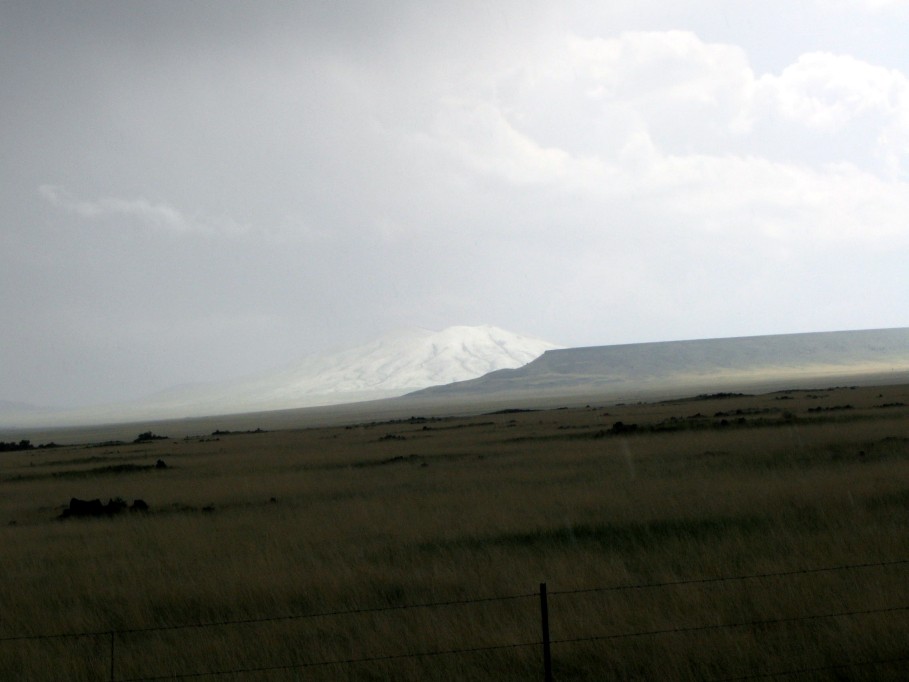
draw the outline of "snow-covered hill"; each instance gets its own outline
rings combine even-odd
[[[520,367],[549,350],[559,348],[555,344],[488,326],[455,326],[436,332],[423,329],[404,330],[387,335],[371,343],[331,354],[310,356],[284,368],[238,381],[175,388],[126,405],[107,406],[53,414],[24,412],[0,414],[0,423],[14,425],[55,422],[67,424],[132,421],[142,419],[185,417],[338,404],[398,396],[422,388],[475,378],[495,370]]]
[[[264,381],[273,384],[275,397],[337,394],[370,391],[401,393],[415,386],[423,387],[474,378],[498,369],[519,367],[535,359],[548,350],[558,348],[555,344],[511,333],[492,326],[453,326],[438,332],[423,330],[409,330],[388,335],[372,343],[333,355],[309,358],[288,369],[269,376]]]
[[[453,326],[438,332],[420,329],[405,330],[386,335],[371,343],[332,354],[307,357],[292,365],[264,375],[233,383],[172,392],[142,403],[156,412],[176,408],[180,414],[194,415],[336,404],[398,396],[421,388],[474,378],[499,369],[521,367],[557,345],[537,339],[514,334],[492,326]]]

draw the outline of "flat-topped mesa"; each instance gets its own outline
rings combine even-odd
[[[831,332],[661,342],[548,350],[535,360],[520,368],[493,372],[477,379],[427,389],[413,393],[409,397],[435,398],[477,396],[504,396],[509,394],[576,395],[587,393],[618,394],[638,390],[665,391],[709,389],[731,386],[769,386],[801,381],[883,375],[909,373],[909,328]]]

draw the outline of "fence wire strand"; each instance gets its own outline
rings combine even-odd
[[[389,661],[418,658],[540,646],[543,642],[538,641],[404,654],[397,654],[351,659],[342,659],[285,665],[166,675],[153,677],[131,678],[120,679],[116,682],[153,682],[170,679],[188,679],[209,676],[221,676],[235,674],[301,669],[326,666]],[[674,628],[586,637],[550,640],[552,645],[580,643],[638,637],[678,634],[748,627],[762,627],[821,619],[881,614],[909,610],[909,605],[885,608],[848,611],[731,623]],[[765,673],[742,677],[724,678],[713,682],[726,682],[784,676],[809,672],[891,663],[909,659],[900,658],[847,663],[839,665]]]
[[[780,618],[738,622],[681,627],[593,636],[551,640],[552,645],[611,640],[627,638],[698,632],[713,630],[769,626],[782,624],[831,618],[879,614],[903,611],[909,611],[909,606],[898,606],[884,608],[837,612]]]
[[[866,563],[841,565],[837,566],[750,574],[670,581],[650,583],[632,584],[553,591],[548,592],[549,596],[583,594],[601,592],[633,590],[728,582],[808,575],[821,573],[877,567],[883,567],[909,564],[909,559],[884,562]]]
[[[851,668],[878,666],[909,662],[909,657],[902,657],[850,662],[839,664],[804,668],[753,674],[742,676],[721,678],[712,680],[709,682],[740,682],[744,681],[805,674],[819,672],[826,672]]]
[[[526,593],[476,598],[338,610],[257,618],[239,619],[112,630],[9,636],[0,637],[0,643],[6,642],[91,637],[111,637],[111,653],[113,657],[113,639],[119,635],[168,631],[193,628],[206,628],[399,611],[413,609],[439,608],[538,598],[541,592]],[[909,611],[909,604],[883,608],[843,611],[728,623],[698,625],[550,640],[553,646],[631,638],[702,632],[725,629],[765,627],[824,619],[865,616]],[[121,679],[116,682],[148,682],[311,668],[472,653],[541,646],[543,642],[536,641],[400,654],[394,654],[250,668]],[[648,583],[630,584],[549,591],[549,596],[557,596],[674,587],[703,584],[790,577],[869,568],[909,565],[909,558],[889,561],[860,563],[772,572]],[[735,682],[741,680],[761,679],[909,661],[909,657],[901,657],[754,674],[744,676],[723,678],[713,682]]]
[[[290,614],[268,617],[178,624],[114,630],[116,634],[129,634],[171,630],[239,625],[350,615],[355,615],[421,608],[437,608],[533,598],[539,598],[538,592],[485,597],[471,599],[453,600],[318,612],[305,614]],[[867,568],[903,565],[909,564],[909,558],[882,562],[871,562],[784,571],[659,582],[620,585],[549,591],[548,596],[559,596],[600,592],[646,589],[781,577],[787,577]],[[7,636],[0,637],[0,642],[68,638],[109,636],[111,629],[101,631]]]
[[[114,630],[117,635],[199,628],[205,628],[320,618],[426,608],[445,607],[507,601],[539,597],[538,592],[459,600],[455,600],[351,609],[255,618],[178,624]],[[0,642],[49,639],[109,636],[112,630],[94,631],[0,637]]]
[[[343,659],[263,667],[180,674],[172,674],[153,677],[131,678],[120,679],[115,682],[156,682],[160,680],[187,679],[210,676],[221,676],[241,673],[270,672],[328,666],[391,661],[412,658],[422,658],[449,655],[453,655],[529,647],[539,647],[543,642],[533,642],[515,643],[477,647],[444,650],[406,654],[399,654],[351,659]]]

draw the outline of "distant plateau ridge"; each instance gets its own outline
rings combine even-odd
[[[195,433],[208,428],[281,428],[404,417],[415,414],[450,415],[474,413],[510,407],[550,407],[562,405],[660,399],[726,391],[755,392],[784,389],[909,382],[909,328],[809,333],[568,348],[486,327],[454,327],[438,332],[420,330],[390,335],[370,344],[327,356],[307,358],[287,368],[238,382],[165,392],[133,403],[65,411],[36,410],[8,404],[0,412],[0,436],[13,437],[24,428],[137,423],[167,420],[170,432]]]
[[[741,389],[794,387],[794,383],[869,378],[909,378],[909,328],[810,333],[647,343],[550,350],[520,368],[499,370],[475,379],[429,388],[409,394],[407,398],[433,400],[495,399],[500,400],[517,399],[529,396],[548,397],[589,395],[616,398],[644,395],[670,394],[737,387]]]

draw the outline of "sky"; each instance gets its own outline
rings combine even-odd
[[[65,407],[128,400],[180,384],[231,379],[365,342],[399,328],[489,324],[567,346],[908,326],[909,310],[909,2],[901,0],[639,0],[458,2],[311,0],[303,1],[0,1],[0,400]]]

